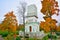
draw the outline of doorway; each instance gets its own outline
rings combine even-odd
[[[31,33],[32,31],[32,27],[30,25],[29,29]]]

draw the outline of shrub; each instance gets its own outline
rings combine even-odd
[[[17,36],[16,39],[17,40],[21,40],[21,38]]]
[[[16,31],[16,34],[19,35],[19,31]]]
[[[6,37],[9,33],[8,31],[3,31],[2,33],[2,37]]]
[[[42,40],[48,40],[48,36],[45,36],[45,38],[44,36]]]
[[[29,40],[34,40],[34,38],[29,38]]]
[[[56,33],[59,37],[60,33],[60,32],[56,32]]]
[[[10,35],[8,35],[8,36],[3,39],[5,40],[14,40],[14,37]]]
[[[49,38],[53,37],[51,38],[53,39],[58,38],[56,37],[58,36],[49,34],[48,37]]]
[[[0,34],[1,36],[3,32],[1,31],[3,30],[0,30]]]

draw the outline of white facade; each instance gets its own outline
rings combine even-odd
[[[25,32],[28,32],[26,33],[31,32],[39,32],[39,23],[37,22],[32,22],[25,25]],[[31,26],[31,30],[30,32],[30,28]]]
[[[37,22],[37,18],[35,17],[27,17],[26,19],[26,23],[35,22]]]
[[[28,9],[27,13],[25,26],[25,31],[26,33],[33,32],[39,32],[39,23],[37,21],[38,17],[37,16],[37,7],[34,5],[30,5],[29,7],[28,5],[27,11]]]

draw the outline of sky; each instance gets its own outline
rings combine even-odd
[[[37,14],[38,13],[37,17],[38,15],[38,22],[43,21],[44,21],[43,16],[43,15],[40,11],[42,7],[41,6],[41,0],[5,0],[0,0],[0,20],[1,22],[4,18],[4,15],[9,12],[12,11],[14,11],[14,13],[17,13],[17,6],[18,6],[20,1],[23,2],[24,1],[28,4],[27,5],[35,4],[37,7],[37,12],[38,10]],[[53,15],[54,20],[55,18],[60,24],[60,14],[59,16]],[[58,0],[59,6],[60,6],[60,0]],[[17,16],[17,15],[16,14],[16,16]],[[18,18],[18,20],[19,20],[19,19]],[[60,8],[60,7],[59,7],[59,8]]]

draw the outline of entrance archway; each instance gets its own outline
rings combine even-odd
[[[30,31],[31,32],[32,32],[32,28],[31,25],[29,29]]]

